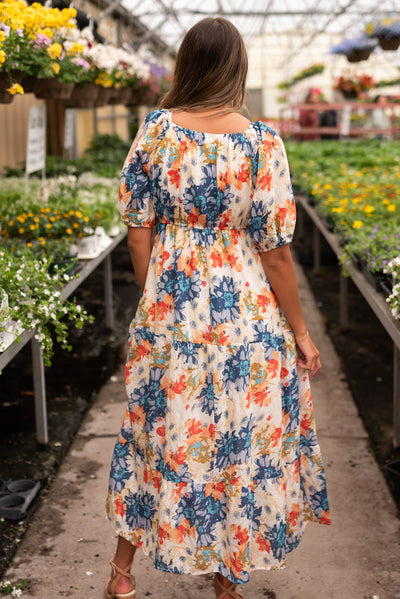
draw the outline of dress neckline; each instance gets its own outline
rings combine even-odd
[[[246,135],[252,127],[253,124],[252,121],[244,131],[223,133],[212,133],[201,131],[196,130],[186,127],[179,125],[173,121],[172,116],[172,111],[168,109],[163,109],[166,111],[170,124],[175,128],[192,133],[198,135],[203,135],[209,137],[218,137],[235,136]]]

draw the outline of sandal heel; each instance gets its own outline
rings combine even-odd
[[[126,569],[124,570],[120,568],[114,562],[110,561],[112,568],[112,573],[108,579],[105,586],[104,593],[105,599],[136,599],[135,581],[135,577],[129,572],[132,562],[128,565]],[[123,577],[127,577],[132,581],[133,587],[131,590],[125,593],[121,593],[115,592],[115,588],[119,581]]]

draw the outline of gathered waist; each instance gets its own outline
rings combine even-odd
[[[228,231],[239,232],[248,230],[248,227],[231,227],[209,226],[210,227],[192,225],[188,223],[180,222],[179,223],[158,221],[156,224],[156,230],[160,230],[165,228],[170,227],[185,229],[191,229],[195,231],[203,231],[209,233],[209,232]]]

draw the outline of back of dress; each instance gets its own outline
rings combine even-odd
[[[260,323],[270,321],[274,328],[277,324],[276,302],[261,266],[258,251],[268,250],[291,241],[295,222],[295,207],[284,148],[280,138],[270,129],[261,123],[252,123],[244,133],[222,134],[199,133],[173,124],[169,110],[151,112],[143,124],[124,165],[120,195],[120,212],[125,223],[130,226],[158,226],[153,251],[153,259],[135,322],[138,327],[150,327],[158,335],[173,335],[175,339],[199,343],[236,344],[260,341],[263,333]]]
[[[322,462],[315,433],[308,373],[297,368],[295,337],[279,306],[261,264],[259,254],[291,241],[296,218],[285,153],[280,137],[262,123],[252,123],[244,133],[218,134],[199,133],[173,124],[169,110],[159,110],[148,115],[133,144],[122,173],[119,207],[123,221],[131,227],[157,227],[145,288],[130,330],[130,346],[126,369],[128,406],[113,458],[107,511],[118,533],[143,549],[161,570],[190,573],[218,571],[236,582],[247,582],[251,568],[283,568],[286,554],[298,544],[307,520],[330,523]]]

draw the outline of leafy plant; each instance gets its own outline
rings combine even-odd
[[[88,315],[84,308],[73,300],[62,300],[62,286],[71,279],[66,273],[53,275],[49,273],[50,258],[37,259],[31,250],[22,246],[17,252],[10,252],[3,249],[0,252],[0,288],[7,292],[9,308],[6,314],[3,313],[0,322],[0,332],[6,330],[6,321],[9,317],[23,329],[36,331],[35,336],[43,350],[45,364],[50,365],[53,352],[53,344],[51,328],[54,328],[56,341],[65,349],[70,351],[71,347],[68,343],[68,328],[65,318],[74,323],[77,329],[82,328],[85,322],[93,322],[93,317]]]

